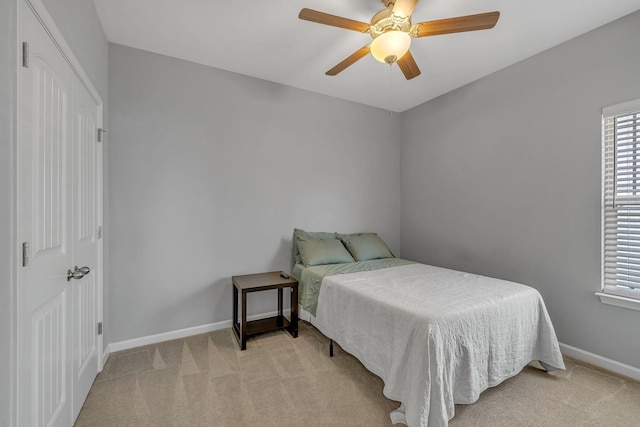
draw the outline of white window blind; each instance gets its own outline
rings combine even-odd
[[[640,299],[640,102],[636,101],[605,109],[603,116],[603,271],[603,292],[620,296]]]

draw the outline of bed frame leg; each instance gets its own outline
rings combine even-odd
[[[330,340],[329,353],[330,357],[333,357],[334,355],[334,353],[333,340]]]

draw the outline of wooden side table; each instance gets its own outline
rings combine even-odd
[[[280,271],[236,276],[232,276],[233,292],[233,330],[240,346],[241,350],[245,350],[247,337],[272,330],[285,329],[296,339],[298,332],[298,283],[295,279],[282,277]],[[278,289],[278,315],[273,317],[247,322],[247,293]],[[291,309],[290,320],[283,315],[283,288],[291,288]],[[238,296],[239,290],[242,294],[242,317],[239,324],[238,320]]]

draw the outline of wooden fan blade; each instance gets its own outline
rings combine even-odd
[[[393,14],[400,17],[409,17],[413,12],[419,0],[396,0],[392,10]]]
[[[411,32],[414,37],[421,37],[479,30],[494,28],[500,16],[500,12],[495,11],[493,12],[485,13],[438,20],[424,22],[416,24],[412,27]]]
[[[341,72],[345,69],[352,65],[356,62],[361,59],[369,53],[370,53],[370,46],[366,45],[348,57],[328,71],[327,71],[325,75],[334,76]]]
[[[414,78],[421,74],[421,72],[418,66],[409,50],[405,55],[396,62],[403,73],[406,79],[409,80]]]
[[[370,25],[366,23],[337,16],[313,10],[304,8],[299,12],[299,18],[305,20],[326,25],[337,27],[360,32],[369,32]]]

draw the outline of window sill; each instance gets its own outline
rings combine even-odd
[[[620,296],[596,292],[595,295],[599,297],[601,302],[605,304],[616,306],[629,309],[636,310],[640,311],[640,299],[629,298]]]

